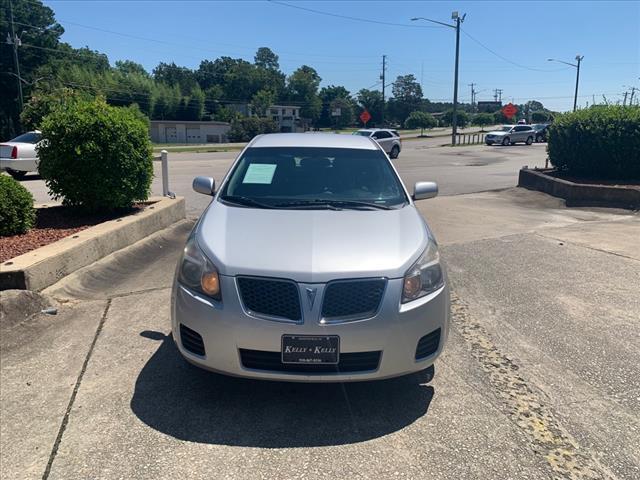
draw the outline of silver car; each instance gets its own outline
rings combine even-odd
[[[389,156],[390,158],[395,159],[398,157],[402,148],[402,145],[399,133],[395,130],[387,129],[380,129],[373,128],[369,129],[360,129],[352,134],[355,135],[369,137],[375,140]]]
[[[314,382],[354,381],[380,379],[427,370],[428,375],[448,336],[450,301],[447,277],[434,236],[413,202],[438,195],[435,182],[416,182],[413,195],[409,195],[388,158],[376,142],[366,137],[329,134],[272,134],[255,137],[237,158],[217,192],[212,178],[198,176],[194,181],[194,190],[214,197],[190,234],[178,265],[172,292],[172,332],[178,349],[187,361],[205,369],[229,375],[259,379]]]
[[[504,146],[516,144],[518,142],[522,142],[531,145],[534,141],[536,133],[530,125],[505,125],[498,130],[487,133],[485,137],[485,142],[487,145],[500,144]]]

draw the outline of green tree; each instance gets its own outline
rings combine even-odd
[[[404,75],[398,76],[396,80],[392,85],[392,90],[393,98],[389,102],[389,113],[392,119],[400,123],[404,123],[410,112],[421,109],[422,99],[422,89],[420,85],[413,74]]]
[[[3,0],[0,10],[0,33],[4,43],[10,29],[9,20],[11,6],[15,22],[33,27],[24,29],[17,25],[17,31],[23,43],[37,48],[20,48],[20,75],[28,82],[33,82],[40,77],[37,70],[47,63],[51,58],[56,56],[55,50],[58,45],[60,36],[64,33],[64,29],[56,21],[52,9],[44,5],[40,0],[12,0],[10,5],[8,1]],[[14,69],[12,45],[3,44],[0,49],[0,141],[11,138],[21,131],[19,119],[20,107],[18,85]],[[31,93],[31,85],[23,83],[23,96],[26,103]]]
[[[367,110],[371,116],[370,123],[375,124],[381,123],[382,115],[382,108],[383,104],[382,99],[382,93],[377,90],[361,89],[357,95],[357,101],[362,110]]]
[[[353,121],[353,103],[350,98],[342,97],[338,97],[330,102],[329,107],[332,117],[334,127],[340,129],[350,125]],[[339,112],[338,116],[333,114]]]
[[[56,108],[69,102],[74,101],[81,97],[81,93],[75,90],[68,88],[62,88],[53,92],[35,91],[25,106],[20,118],[22,125],[25,130],[30,130],[39,129],[41,123],[45,116],[52,112]]]
[[[432,128],[436,126],[437,122],[434,117],[430,114],[425,112],[419,111],[413,111],[407,118],[405,122],[405,128],[412,129],[421,128],[421,135],[424,135],[424,128]]]
[[[464,111],[457,111],[456,118],[457,127],[464,128],[469,122],[469,115]],[[453,111],[449,110],[442,115],[441,119],[445,125],[450,126],[452,125],[452,121]]]
[[[322,111],[319,119],[317,125],[321,127],[332,127],[340,128],[349,124],[352,120],[354,108],[353,102],[350,96],[350,92],[343,86],[338,86],[330,85],[321,89],[319,93],[319,97],[322,103]],[[332,115],[339,108],[342,114],[337,118]]]
[[[257,51],[254,57],[254,62],[256,66],[267,69],[274,70],[279,70],[279,57],[272,50],[267,47],[260,47]]]
[[[256,93],[253,97],[251,103],[251,108],[254,114],[260,117],[266,116],[267,110],[275,103],[276,99],[276,94],[271,90],[263,89]]]
[[[149,74],[144,68],[141,64],[134,62],[130,60],[119,60],[115,62],[115,69],[125,75],[134,74],[141,75],[139,76],[149,77]]]
[[[473,123],[477,125],[482,127],[494,124],[495,120],[494,115],[489,113],[478,113],[480,114],[476,114],[473,118]],[[485,131],[482,128],[481,131]]]
[[[318,119],[321,113],[322,103],[318,95],[318,90],[321,79],[315,69],[306,65],[303,65],[292,73],[289,77],[287,86],[288,94],[288,99],[302,104],[301,109],[301,116],[310,119],[314,122]]]
[[[170,86],[179,85],[182,95],[188,95],[198,84],[196,77],[196,73],[187,67],[181,67],[172,62],[168,63],[161,62],[153,71],[153,76],[156,81],[166,84]]]

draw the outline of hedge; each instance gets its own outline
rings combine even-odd
[[[247,117],[246,117],[233,120],[228,136],[229,140],[233,142],[247,142],[257,135],[267,133],[273,133],[278,131],[278,127],[275,121],[269,118]]]
[[[30,192],[21,184],[9,176],[0,174],[0,236],[8,236],[26,233],[35,224],[36,214],[33,204],[34,200]]]
[[[55,109],[44,118],[41,126],[43,141],[38,147],[39,171],[54,198],[61,199],[65,205],[80,207],[91,212],[109,211],[130,207],[134,202],[147,200],[153,175],[152,152],[148,128],[148,120],[134,107],[110,107],[102,98],[93,100],[81,100],[65,104]]]
[[[551,164],[557,169],[579,177],[625,180],[640,180],[640,107],[620,106],[595,106],[590,108],[557,116],[548,133],[548,153]]]

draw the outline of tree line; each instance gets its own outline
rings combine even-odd
[[[424,97],[421,86],[413,74],[399,75],[392,85],[392,96],[384,104],[380,90],[362,89],[354,93],[339,85],[320,86],[322,80],[317,70],[308,65],[302,65],[288,76],[281,71],[277,54],[267,47],[257,49],[252,62],[227,56],[202,60],[197,69],[161,62],[150,73],[141,65],[130,60],[118,61],[111,65],[106,55],[88,48],[74,48],[59,39],[65,30],[56,22],[53,10],[37,0],[12,0],[14,21],[23,29],[19,48],[20,68],[25,106],[22,118],[16,77],[13,65],[13,45],[3,44],[0,51],[0,89],[4,92],[0,99],[0,138],[8,139],[26,128],[33,128],[50,103],[60,101],[69,96],[102,97],[110,104],[118,106],[136,105],[151,120],[215,120],[232,122],[242,116],[236,105],[248,105],[253,116],[268,117],[268,108],[275,104],[299,105],[301,117],[308,119],[312,126],[339,128],[358,123],[357,117],[365,108],[371,115],[370,125],[380,125],[384,116],[386,122],[404,127],[412,112],[436,113],[451,110],[451,103],[432,102]],[[0,32],[10,32],[8,9],[0,9]],[[471,112],[472,105],[461,104],[462,111]],[[444,114],[439,122],[446,125],[447,118]],[[460,122],[469,121],[468,117],[461,115]]]

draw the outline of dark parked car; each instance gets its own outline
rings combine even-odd
[[[547,140],[547,136],[549,124],[534,124],[530,126],[534,129],[535,133],[535,142],[539,143],[542,142],[546,142]]]

